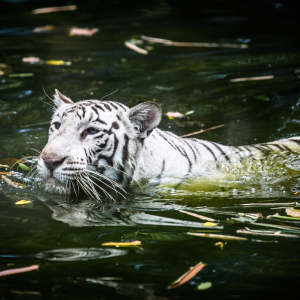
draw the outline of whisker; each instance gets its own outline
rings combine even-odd
[[[95,183],[85,174],[82,175],[83,178],[83,175],[85,175],[84,177],[83,180],[84,180],[90,184],[90,186],[91,184],[93,189],[94,189],[94,185],[98,186],[105,194],[106,196],[111,198],[113,199],[112,197],[106,190]],[[94,191],[98,194],[96,190]]]
[[[99,100],[99,101],[103,101],[102,100],[110,95],[111,95],[117,92],[119,88],[113,92],[106,95]]]
[[[111,168],[116,170],[126,175],[128,175],[128,176],[133,178],[137,183],[140,188],[143,189],[143,188],[140,182],[138,181],[140,180],[135,179],[134,175],[132,175],[125,169],[126,172],[120,170],[112,166],[107,165],[103,164],[100,164],[101,166]],[[87,163],[88,165],[99,166],[99,164]],[[126,167],[124,166],[123,166],[124,168]]]
[[[100,173],[89,170],[86,171],[89,173],[91,173],[95,175],[103,178],[110,182],[110,183],[114,185],[120,189],[124,192],[126,193],[126,192],[123,187],[116,182],[112,180],[106,176]],[[99,180],[102,182],[100,178]]]
[[[126,198],[122,193],[118,191],[113,187],[110,186],[104,182],[100,180],[101,183],[104,184],[111,189],[112,189],[117,193],[123,197],[125,200]],[[86,175],[89,177],[91,177],[98,180],[100,179],[92,175],[88,174]],[[102,188],[94,182],[92,180],[93,184],[94,184],[100,188]],[[122,189],[122,192],[123,190],[126,194],[127,193],[126,191]],[[110,197],[112,198],[111,195]]]

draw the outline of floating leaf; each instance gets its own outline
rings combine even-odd
[[[206,264],[204,264],[201,262],[195,266],[185,273],[175,281],[168,286],[168,290],[169,289],[175,288],[183,284],[188,281],[192,278],[206,266]]]
[[[86,28],[77,28],[75,27],[71,29],[69,33],[70,36],[75,36],[73,35],[82,36],[91,36],[98,32],[100,30],[97,28],[90,29]]]
[[[23,189],[28,187],[24,185],[16,182],[14,182],[3,175],[1,175],[2,179],[8,184],[16,188],[20,188]]]
[[[206,222],[202,225],[205,226],[212,226],[210,227],[214,226],[217,226],[217,223],[210,222]]]
[[[266,101],[270,101],[270,98],[267,96],[261,95],[257,95],[259,96],[255,97],[256,99]]]
[[[11,168],[7,165],[4,165],[0,164],[0,167],[3,168]]]
[[[69,6],[52,7],[48,7],[36,9],[32,11],[33,14],[37,14],[50,13],[55,12],[68,11],[72,11],[77,9],[77,6],[75,5],[67,5]]]
[[[34,28],[33,32],[39,33],[40,32],[47,32],[51,31],[56,27],[52,25],[46,25],[44,26]]]
[[[17,205],[21,205],[30,203],[32,201],[23,200],[21,200],[15,203]]]
[[[139,241],[136,241],[132,242],[115,242],[103,243],[102,246],[115,246],[120,247],[135,246],[141,245],[141,242]]]
[[[39,265],[32,265],[32,266],[21,268],[5,270],[0,272],[0,277],[3,276],[11,275],[20,273],[27,272],[31,271],[36,270],[39,268]]]
[[[215,243],[215,246],[218,246],[222,251],[224,247],[224,246],[226,243],[225,244],[222,242],[219,242]]]
[[[197,286],[197,290],[204,290],[209,289],[212,285],[212,283],[210,282],[205,282],[201,283],[201,284]]]
[[[20,77],[20,78],[27,77],[32,77],[35,75],[32,73],[21,73],[17,74],[9,74],[10,79],[11,78]]]
[[[22,170],[29,171],[32,169],[24,164],[20,163],[19,162],[19,166]]]
[[[23,59],[22,57],[22,62],[29,63],[36,63],[40,62],[40,58],[36,57],[24,57]]]
[[[45,64],[58,66],[63,65],[69,65],[73,64],[70,62],[66,62],[62,60],[49,60],[44,63],[47,63]]]
[[[300,210],[297,210],[291,207],[289,207],[285,209],[286,214],[292,217],[298,217],[299,219],[300,215]]]
[[[225,192],[225,187],[221,186],[220,189],[222,192]]]
[[[166,116],[168,116],[169,119],[179,118],[183,118],[185,115],[181,113],[177,112],[168,112],[167,111]]]

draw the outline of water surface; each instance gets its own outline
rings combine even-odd
[[[299,135],[300,96],[299,91],[300,54],[298,34],[294,32],[298,21],[296,14],[297,8],[287,1],[280,3],[260,1],[250,4],[238,4],[234,1],[215,1],[200,6],[187,2],[184,6],[174,1],[155,1],[145,4],[132,1],[127,5],[117,2],[110,4],[92,1],[76,2],[78,10],[44,14],[33,14],[31,10],[42,7],[53,6],[53,2],[29,1],[17,2],[1,1],[4,12],[0,23],[0,164],[4,164],[5,159],[37,155],[33,149],[41,150],[47,142],[48,128],[52,111],[44,91],[51,97],[56,87],[73,100],[98,99],[117,90],[105,99],[123,103],[130,107],[145,101],[156,101],[162,108],[164,114],[171,111],[185,113],[190,112],[185,119],[170,119],[164,116],[160,128],[182,135],[223,124],[224,127],[198,134],[194,137],[229,145],[240,145],[267,142]],[[275,293],[295,293],[299,280],[299,238],[269,237],[248,237],[248,241],[228,241],[191,236],[186,232],[203,232],[240,236],[235,231],[247,228],[274,232],[280,230],[255,224],[260,223],[300,227],[300,222],[274,219],[250,219],[244,213],[261,213],[264,217],[277,213],[285,216],[283,206],[242,206],[248,203],[292,203],[300,200],[298,155],[285,153],[255,162],[246,161],[242,170],[223,170],[229,177],[209,177],[187,181],[176,190],[169,181],[163,186],[131,190],[124,201],[98,203],[48,194],[34,190],[31,184],[24,190],[13,188],[0,180],[0,271],[38,264],[39,270],[0,278],[0,294],[3,299],[63,298],[68,299],[195,299],[201,297],[230,297],[269,296]],[[143,55],[126,48],[124,42],[142,35],[181,42],[243,44],[249,46],[242,48],[220,48],[176,47],[146,44],[149,54]],[[167,289],[168,285],[200,261],[208,265],[190,281],[175,289]],[[94,36],[68,36],[72,27],[100,29]],[[104,247],[102,243],[140,240],[142,245],[138,247]],[[183,213],[179,210],[197,213],[216,220],[217,226],[202,226],[205,221]],[[231,79],[267,76],[272,79],[235,82]],[[23,57],[38,57],[42,61],[33,64],[21,62]],[[198,285],[207,282],[212,284],[208,290],[198,290]],[[31,200],[30,205],[14,205],[19,200]],[[299,235],[299,231],[281,230],[281,233]],[[44,32],[34,30],[47,25],[51,29]],[[223,248],[215,245],[223,241]],[[64,61],[60,65],[52,61]]]

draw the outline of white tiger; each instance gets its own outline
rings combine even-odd
[[[130,185],[143,179],[155,179],[156,183],[160,183],[165,177],[185,178],[189,176],[203,176],[207,170],[220,161],[230,165],[240,161],[246,157],[265,154],[271,151],[283,151],[300,152],[300,136],[269,143],[238,147],[224,146],[216,143],[198,139],[182,138],[172,133],[155,128],[160,124],[162,114],[160,106],[154,102],[145,102],[130,109],[121,103],[109,101],[85,100],[75,103],[55,89],[54,102],[56,107],[49,131],[49,139],[47,144],[40,154],[38,160],[38,170],[45,183],[45,191],[69,194],[81,189],[90,197],[99,199],[99,189],[110,197],[109,187],[120,191],[125,186]]]

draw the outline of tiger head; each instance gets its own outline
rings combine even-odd
[[[40,154],[38,160],[38,171],[44,182],[46,191],[64,194],[71,194],[81,190],[90,197],[99,199],[99,190],[110,196],[110,190],[118,190],[134,181],[134,174],[143,145],[144,141],[161,121],[161,109],[155,102],[145,102],[130,109],[122,104],[117,102],[93,100],[85,100],[75,103],[55,89],[54,101],[55,109],[49,130],[49,138],[47,144]]]

